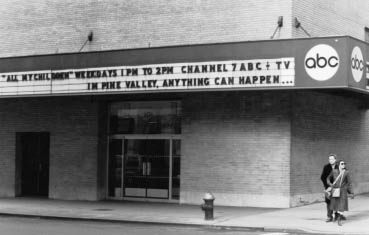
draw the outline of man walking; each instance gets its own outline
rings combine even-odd
[[[325,189],[326,189],[330,186],[327,183],[327,178],[333,169],[336,168],[336,155],[334,154],[330,154],[328,157],[328,159],[329,163],[324,166],[321,176],[321,180],[323,183]],[[326,222],[330,222],[333,221],[333,212],[330,208],[330,199],[326,197],[325,196],[325,200],[327,208],[327,218]]]

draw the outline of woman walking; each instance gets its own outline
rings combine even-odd
[[[344,211],[348,211],[348,194],[351,194],[351,197],[354,198],[354,194],[352,188],[352,184],[350,174],[348,170],[346,170],[346,164],[342,159],[338,163],[338,169],[333,169],[329,176],[327,178],[327,183],[332,187],[331,198],[330,209],[336,212],[338,218],[334,218],[336,219],[339,226],[342,226],[341,219],[342,221],[343,213]]]

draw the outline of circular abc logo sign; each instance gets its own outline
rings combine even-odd
[[[359,47],[355,47],[352,52],[351,55],[351,69],[353,77],[356,82],[360,82],[360,81],[362,78],[364,70],[364,62],[362,52],[360,48]]]
[[[333,77],[336,73],[339,67],[339,57],[337,51],[332,47],[328,45],[324,44],[319,44],[310,49],[307,53],[305,57],[305,69],[308,75],[312,78],[318,81],[324,81],[329,79]]]

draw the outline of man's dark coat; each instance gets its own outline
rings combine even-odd
[[[328,164],[324,166],[321,176],[321,180],[323,183],[326,190],[329,186],[327,183],[327,178],[330,174],[332,171],[332,166],[329,164]]]

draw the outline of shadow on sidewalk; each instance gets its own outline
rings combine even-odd
[[[361,212],[355,213],[348,216],[347,217],[347,222],[351,221],[353,222],[363,220],[368,220],[369,218],[369,211],[363,211]]]

